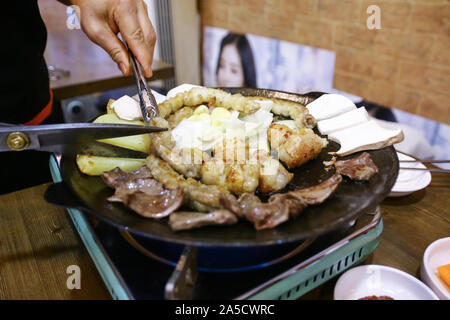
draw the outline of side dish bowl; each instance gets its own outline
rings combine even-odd
[[[363,265],[351,269],[344,273],[337,281],[334,291],[334,300],[357,300],[368,297],[375,296],[379,297],[384,296],[390,297],[394,300],[439,300],[434,292],[418,279],[407,273],[391,267],[379,265]]]
[[[450,300],[450,288],[438,277],[437,267],[448,264],[450,264],[450,237],[446,237],[435,241],[429,245],[425,251],[421,267],[421,278],[436,294],[440,299],[446,300]]]

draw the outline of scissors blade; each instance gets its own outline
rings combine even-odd
[[[70,149],[70,145],[88,146],[96,140],[134,135],[163,131],[168,129],[150,126],[111,124],[70,123],[71,124],[59,124],[32,126],[0,126],[0,151],[9,151],[14,150],[18,151],[25,150],[37,150],[55,152],[61,152],[61,146],[67,145],[63,150]]]
[[[57,154],[61,154],[67,156],[88,155],[106,157],[144,159],[149,155],[143,152],[124,148],[97,141],[93,141],[87,145],[85,144],[64,144],[53,146],[47,151],[50,151]]]

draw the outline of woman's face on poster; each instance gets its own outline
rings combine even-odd
[[[217,85],[220,87],[245,87],[244,74],[241,59],[239,52],[234,44],[229,44],[224,46],[222,52],[219,63],[219,68],[217,74]]]

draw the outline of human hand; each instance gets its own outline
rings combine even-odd
[[[153,27],[147,13],[147,6],[143,0],[72,0],[71,3],[79,7],[79,16],[81,27],[90,40],[102,47],[111,57],[116,63],[124,75],[130,75],[130,64],[129,55],[122,41],[118,38],[117,34],[120,33],[143,68],[146,77],[151,77],[152,73],[152,66],[156,35]]]

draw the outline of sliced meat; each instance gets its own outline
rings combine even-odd
[[[321,203],[325,201],[328,197],[332,195],[342,181],[342,177],[340,174],[336,174],[331,177],[325,181],[317,185],[307,188],[297,190],[288,192],[289,195],[294,197],[300,199],[308,205],[316,205]]]
[[[129,196],[128,206],[133,210],[145,217],[150,218],[154,218],[159,219],[167,216],[172,214],[182,205],[183,201],[183,193],[180,188],[175,190],[165,190],[160,193],[153,194],[145,192],[139,191],[134,193]]]
[[[150,178],[139,178],[135,179],[130,179],[116,184],[115,192],[112,196],[108,198],[109,201],[116,202],[123,202],[124,204],[128,204],[128,197],[132,194],[139,191],[144,192],[151,194],[155,194],[160,193],[164,191],[163,185],[154,179]]]
[[[263,203],[258,205],[248,206],[243,212],[246,219],[253,223],[256,230],[270,229],[275,227],[289,220],[289,208],[286,202],[278,200],[273,202]]]
[[[255,229],[260,230],[273,228],[287,221],[290,217],[295,218],[309,205],[313,205],[320,204],[332,195],[342,180],[342,177],[338,174],[336,174],[322,183],[312,187],[280,194],[275,194],[270,197],[267,203],[262,202],[254,193],[244,193],[237,200],[233,197],[221,197],[220,202],[223,207],[232,212],[238,217],[244,218],[253,223]]]
[[[227,210],[221,209],[209,213],[189,212],[175,212],[169,216],[169,224],[173,231],[187,230],[202,227],[210,225],[229,225],[237,223],[238,219],[234,214]]]
[[[145,165],[140,168],[132,172],[124,172],[118,167],[110,171],[106,172],[101,175],[102,180],[111,188],[115,188],[117,185],[132,179],[141,178],[148,178],[152,177],[150,169]]]
[[[336,174],[324,182],[319,184],[312,187],[301,189],[295,191],[291,191],[283,194],[274,194],[269,198],[269,202],[280,201],[285,202],[289,209],[289,214],[292,218],[296,217],[309,205],[315,205],[319,204],[323,202],[333,194],[342,180],[342,176]]]
[[[276,194],[272,195],[269,199],[269,202],[279,201],[283,201],[287,205],[289,212],[289,216],[290,218],[294,218],[298,216],[308,205],[307,204],[302,198],[298,197],[296,197],[288,192],[289,193],[280,194]]]
[[[348,177],[353,180],[368,180],[376,173],[378,173],[378,169],[372,160],[370,154],[364,151],[360,156],[347,160],[341,160],[337,161],[334,165],[338,174],[344,175]]]
[[[242,210],[241,209],[240,205],[235,196],[234,196],[230,194],[221,194],[219,200],[223,208],[233,213],[239,218],[243,218]]]
[[[273,228],[285,222],[289,219],[289,209],[287,204],[283,201],[276,201],[265,203],[261,202],[259,198],[253,194],[246,193],[239,196],[238,202],[241,209],[241,213],[248,221],[252,222],[256,230],[260,230]]]
[[[162,218],[167,216],[179,208],[184,201],[184,195],[181,189],[166,190],[163,186],[163,184],[152,178],[149,170],[144,167],[131,173],[124,172],[117,168],[110,171],[102,175],[103,180],[109,185],[115,187],[115,193],[107,199],[112,202],[121,202],[142,216],[149,218]],[[149,175],[151,177],[143,177]]]

